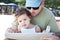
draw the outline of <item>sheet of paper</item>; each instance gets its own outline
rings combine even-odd
[[[5,37],[5,32],[8,27],[11,27],[11,24],[14,20],[14,16],[12,15],[0,15],[0,40],[3,40]]]

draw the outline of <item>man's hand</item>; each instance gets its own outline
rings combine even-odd
[[[60,40],[60,38],[56,36],[52,35],[52,36],[47,35],[49,36],[45,35],[41,37],[40,40]]]
[[[5,40],[17,40],[15,39],[5,38]]]

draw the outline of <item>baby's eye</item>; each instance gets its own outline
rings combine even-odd
[[[26,21],[26,19],[23,20]]]
[[[23,21],[18,21],[21,22]]]

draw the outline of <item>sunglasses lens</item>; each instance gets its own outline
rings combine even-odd
[[[39,7],[27,7],[27,9],[29,9],[33,8],[35,10],[39,9]]]
[[[27,9],[31,9],[31,7],[27,7]]]
[[[39,9],[39,7],[33,7],[34,11],[35,10]]]

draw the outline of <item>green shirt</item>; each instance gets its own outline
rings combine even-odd
[[[44,7],[41,11],[37,16],[32,17],[32,23],[35,24],[39,25],[43,31],[44,30],[45,30],[48,24],[51,28],[51,32],[57,32],[59,30],[57,25],[56,22],[55,18],[52,12],[46,8]]]
[[[32,21],[31,22],[36,25],[39,25],[42,30],[45,30],[48,25],[51,27],[51,32],[55,32],[59,31],[58,26],[57,26],[55,18],[52,12],[46,8],[44,7],[41,11],[37,16],[33,16],[32,19]],[[13,26],[17,26],[18,24],[18,23],[14,21]]]

